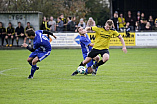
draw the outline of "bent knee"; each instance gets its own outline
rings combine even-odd
[[[107,55],[103,57],[103,62],[105,62],[109,60],[109,55]]]
[[[100,59],[100,57],[98,55],[96,58],[97,63]]]
[[[32,60],[33,59],[29,58],[28,57],[27,62],[31,62]]]

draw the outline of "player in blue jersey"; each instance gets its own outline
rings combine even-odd
[[[44,35],[42,34],[47,34],[52,35],[56,40],[56,36],[54,35],[53,34],[53,33],[47,31],[41,30],[35,31],[32,29],[28,29],[26,32],[26,36],[31,39],[33,40],[33,48],[28,46],[29,45],[25,43],[21,45],[23,46],[21,47],[26,47],[28,50],[32,52],[27,60],[30,65],[32,66],[31,70],[31,74],[28,77],[28,79],[33,79],[33,74],[34,76],[35,71],[39,69],[36,64],[44,59],[48,56],[50,55],[51,50],[51,46],[49,41],[47,37]]]
[[[95,45],[92,43],[91,42],[91,41],[88,36],[87,33],[88,32],[81,27],[78,27],[78,31],[81,37],[80,38],[80,43],[82,51],[83,56],[84,60],[88,55],[88,53],[93,49],[91,48]],[[93,70],[91,67],[93,64],[94,59],[96,62],[95,62],[96,64],[99,60],[99,56],[98,55],[91,60],[91,61],[86,64],[87,67],[85,75],[90,74],[94,71]],[[79,74],[78,73],[77,69],[76,71],[72,73],[72,76]]]

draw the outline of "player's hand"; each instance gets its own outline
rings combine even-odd
[[[28,45],[29,44],[23,43],[21,47],[25,47],[25,49]]]
[[[124,53],[127,53],[127,51],[126,47],[123,47],[122,50]]]
[[[22,33],[19,35],[24,36],[24,34]]]

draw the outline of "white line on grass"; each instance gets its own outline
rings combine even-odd
[[[11,69],[7,69],[0,71],[0,74],[7,75],[7,74],[2,73],[10,70],[17,69],[19,68],[9,68]]]

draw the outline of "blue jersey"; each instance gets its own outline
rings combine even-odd
[[[35,37],[33,41],[33,45],[35,45],[32,47],[38,51],[46,52],[51,51],[51,46],[49,41],[47,37],[42,34],[43,32],[43,30],[37,30],[39,31],[35,31],[36,36]]]
[[[89,35],[85,34],[87,36],[85,37],[86,36],[81,36],[80,38],[80,42],[82,50],[82,54],[85,55],[87,55],[92,49],[92,47],[88,45],[92,42],[91,41],[88,36]]]

